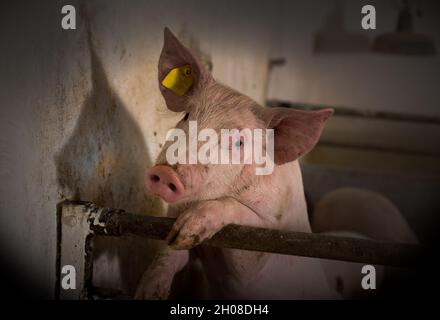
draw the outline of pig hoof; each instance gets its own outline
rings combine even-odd
[[[190,249],[211,238],[216,233],[221,230],[224,225],[226,224],[220,212],[222,208],[211,203],[204,203],[188,210],[181,214],[176,221],[166,240],[169,246],[174,249]]]

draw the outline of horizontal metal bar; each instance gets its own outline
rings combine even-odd
[[[401,267],[415,267],[426,260],[427,255],[423,247],[415,244],[389,243],[363,239],[308,233],[258,228],[236,225],[227,225],[203,245],[283,254],[363,263]],[[149,216],[130,213],[120,210],[105,208],[100,208],[90,203],[84,203],[85,210],[92,213],[89,220],[91,230],[97,235],[115,236],[132,235],[140,236],[152,239],[164,240],[169,232],[175,220],[175,218]]]
[[[426,157],[432,157],[436,158],[440,157],[440,151],[422,150],[412,150],[407,148],[401,147],[395,147],[383,146],[368,144],[359,143],[343,142],[339,142],[327,140],[324,138],[322,138],[317,145],[320,146],[349,149],[359,149],[363,151],[383,152],[399,154],[408,155],[412,155]]]
[[[362,110],[338,106],[331,106],[335,111],[335,115],[341,116],[360,117],[362,118],[379,119],[394,121],[399,121],[419,123],[436,124],[436,125],[440,124],[440,117],[427,115],[417,114],[396,113],[392,112],[383,111],[367,110]],[[329,106],[318,105],[303,103],[295,103],[287,101],[277,100],[268,100],[265,104],[271,107],[285,107],[298,109],[305,110],[318,110]]]

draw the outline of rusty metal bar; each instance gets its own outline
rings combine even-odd
[[[227,225],[213,237],[202,245],[284,254],[363,263],[401,267],[414,267],[426,261],[427,256],[424,248],[420,245],[396,243],[387,243],[363,239],[298,232],[257,228],[235,225]],[[122,210],[100,208],[90,203],[85,203],[84,208],[85,212],[89,212],[88,219],[92,232],[96,235],[118,236],[129,235],[141,236],[151,239],[164,240],[176,219],[170,218],[149,216],[129,213]]]

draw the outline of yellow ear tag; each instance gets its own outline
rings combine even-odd
[[[168,73],[162,81],[162,85],[167,88],[174,92],[177,96],[182,96],[189,90],[193,83],[193,79],[191,67],[190,65],[186,65],[174,68]]]

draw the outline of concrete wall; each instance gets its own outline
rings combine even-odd
[[[162,214],[162,205],[145,194],[144,174],[160,149],[167,129],[177,121],[178,116],[167,111],[157,88],[157,62],[161,48],[163,27],[168,26],[206,60],[211,60],[215,78],[264,103],[267,77],[267,61],[269,57],[286,56],[288,64],[274,71],[269,92],[271,97],[296,101],[413,112],[415,104],[419,113],[438,114],[438,92],[435,88],[439,81],[438,58],[415,58],[362,55],[316,55],[310,50],[313,33],[320,28],[333,2],[321,1],[161,1],[19,1],[1,2],[0,37],[3,43],[0,55],[0,215],[0,237],[3,266],[14,273],[27,289],[31,284],[39,293],[50,296],[54,287],[56,237],[55,218],[56,204],[65,198],[92,201],[102,206],[118,207],[137,213]],[[121,247],[96,256],[114,269],[111,273],[123,273],[118,280],[107,279],[105,271],[97,281],[104,284],[113,281],[116,287],[131,290],[141,269],[147,264],[157,244],[151,243],[138,244],[129,239]],[[69,3],[84,14],[77,17],[78,30],[63,31],[60,26],[62,5]],[[358,12],[361,1],[341,1],[349,29],[358,30],[358,17],[347,12]],[[145,252],[145,256],[125,255],[126,262],[134,269],[123,269],[118,263],[120,256],[128,246]],[[423,29],[432,33],[433,17],[428,9]],[[391,28],[394,22],[378,20],[379,31]],[[379,7],[388,13],[392,10],[374,0]],[[393,81],[393,86],[383,86]]]

